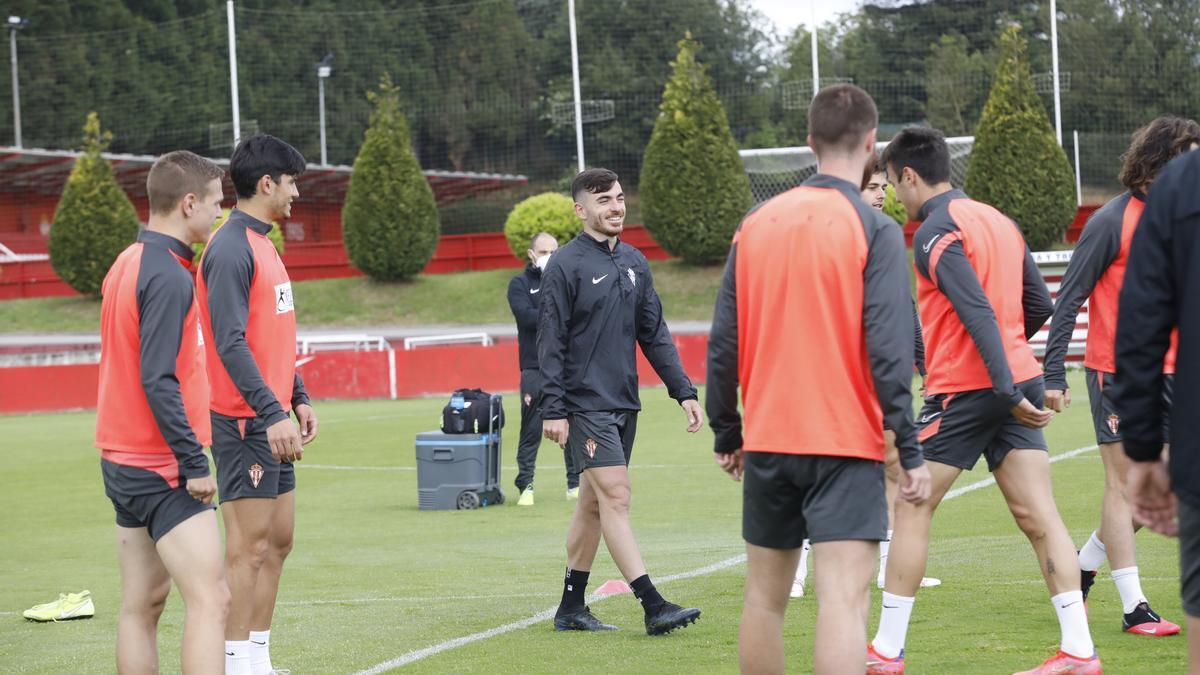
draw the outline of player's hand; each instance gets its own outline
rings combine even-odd
[[[900,496],[906,501],[918,505],[923,503],[931,497],[932,479],[927,464],[923,464],[915,469],[905,469],[901,466]]]
[[[1175,496],[1171,489],[1171,481],[1166,462],[1161,460],[1145,462],[1133,461],[1129,463],[1126,480],[1126,494],[1133,512],[1134,519],[1154,531],[1169,537],[1177,537],[1179,530],[1177,519],[1178,513],[1178,504]]]
[[[280,462],[291,462],[301,459],[302,453],[302,441],[298,426],[288,417],[268,427],[266,433],[273,457]]]
[[[720,468],[729,474],[734,481],[740,481],[743,473],[743,451],[740,449],[730,453],[726,453],[714,452],[714,458]]]
[[[188,492],[192,497],[205,504],[211,504],[217,489],[216,479],[210,474],[208,477],[186,479],[185,485]]]
[[[689,399],[682,402],[682,407],[687,416],[688,423],[687,432],[695,433],[703,426],[704,420],[703,410],[696,399]]]
[[[1039,409],[1026,399],[1023,398],[1020,403],[1009,409],[1018,422],[1024,426],[1037,429],[1046,427],[1050,422],[1053,416],[1053,412],[1049,410]]]
[[[1070,390],[1068,389],[1059,390],[1055,389],[1049,389],[1045,391],[1045,407],[1057,413],[1062,412],[1065,408],[1069,408],[1071,403]]]
[[[569,424],[566,418],[557,420],[543,420],[543,433],[544,437],[564,447],[567,441],[569,432]]]
[[[301,444],[306,445],[316,438],[318,427],[318,420],[312,407],[307,404],[301,404],[294,407],[301,434]]]

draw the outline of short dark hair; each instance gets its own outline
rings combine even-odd
[[[163,155],[152,166],[147,176],[147,189],[150,211],[156,214],[168,214],[176,207],[181,199],[189,193],[202,197],[207,196],[208,183],[223,176],[224,172],[218,165],[187,150],[178,150]]]
[[[586,192],[595,194],[609,190],[618,179],[618,175],[609,169],[599,168],[591,168],[578,173],[572,181],[571,186],[571,193],[574,200],[578,202],[582,193]]]
[[[1193,143],[1200,144],[1200,126],[1193,120],[1169,115],[1157,118],[1147,125],[1133,133],[1130,148],[1121,156],[1122,166],[1119,177],[1122,184],[1130,190],[1140,190],[1153,181],[1161,169],[1174,157],[1187,151]]]
[[[910,126],[903,129],[894,136],[883,151],[881,163],[899,174],[906,167],[911,168],[928,184],[933,185],[949,181],[951,168],[949,152],[943,133],[935,128]]]
[[[864,172],[860,187],[860,191],[865,190],[869,184],[872,177],[877,173],[884,173],[886,177],[886,167],[880,162],[878,153],[876,151],[864,167]]]
[[[532,236],[530,242],[529,249],[532,250],[536,247],[536,243],[540,238],[545,237],[549,237],[553,239],[557,239],[553,235],[545,231],[540,231]]]
[[[815,152],[819,155],[826,149],[850,151],[861,142],[867,133],[878,126],[878,112],[873,99],[862,89],[851,84],[841,83],[821,89],[811,102],[808,113],[808,131]]]
[[[258,181],[265,175],[269,175],[277,184],[284,174],[296,177],[302,174],[306,167],[306,161],[302,154],[291,145],[273,136],[266,134],[257,134],[246,138],[239,142],[230,160],[230,173],[238,198],[252,198],[256,192]]]

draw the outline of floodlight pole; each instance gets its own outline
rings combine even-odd
[[[1056,0],[1050,0],[1050,12],[1052,60],[1053,94],[1056,138],[1061,147],[1063,143],[1061,117],[1061,110],[1059,64],[1058,40],[1057,35],[1057,11]]]
[[[1077,197],[1077,206],[1082,206],[1081,173],[1079,142],[1079,134],[1077,129],[1073,131],[1075,170],[1076,187]]]
[[[579,67],[577,37],[574,0],[568,0],[569,28],[571,47],[575,129],[578,165],[578,169],[581,173],[585,168],[584,145]]]
[[[235,18],[234,0],[227,0],[228,47],[229,51],[231,98],[232,110],[232,119],[233,143],[235,147],[241,137],[240,122],[240,108],[238,92],[238,85]]]
[[[14,133],[14,145],[19,148],[23,147],[22,135],[21,112],[19,89],[17,38],[17,32],[26,26],[28,21],[17,16],[8,16],[7,25],[10,31],[10,55],[12,86]]]
[[[816,11],[816,0],[810,0],[811,20],[810,24],[811,50],[811,58],[813,85],[813,94],[814,98],[818,94],[820,89],[819,66]]]
[[[321,165],[328,166],[326,135],[325,92],[325,81],[331,74],[331,69],[332,53],[324,58],[322,62],[317,64],[317,71],[319,86],[319,117]]]

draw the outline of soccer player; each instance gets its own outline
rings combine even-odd
[[[899,477],[900,472],[899,455],[894,432],[885,425],[884,429],[885,451],[885,481],[888,518],[888,527],[886,538],[879,543],[879,562],[877,574],[877,587],[883,589],[887,558],[889,553],[894,517],[894,503],[899,492]],[[872,160],[865,169],[861,189],[861,198],[875,210],[882,211],[888,185],[885,168]],[[799,598],[804,596],[808,568],[807,561],[811,548],[810,540],[805,539],[801,548],[800,559],[789,597]],[[914,352],[914,367],[923,378],[926,374],[923,341],[916,304],[912,301]],[[922,578],[921,587],[939,586],[941,581],[935,578]]]
[[[538,368],[537,341],[538,317],[542,275],[552,253],[559,247],[556,239],[548,233],[540,232],[532,237],[527,254],[529,262],[523,272],[513,277],[509,284],[507,296],[510,308],[516,320],[518,331],[519,363],[521,371],[521,427],[517,453],[518,473],[515,483],[520,494],[518,506],[534,506],[533,482],[537,455],[542,439],[542,421],[538,411],[541,388]],[[566,497],[570,500],[578,499],[579,474],[573,471],[569,454],[563,449],[567,483]]]
[[[290,216],[291,202],[299,195],[295,179],[305,168],[305,159],[290,145],[264,133],[241,140],[230,159],[230,174],[238,196],[237,208],[211,238],[203,254],[197,282],[212,393],[213,452],[220,484],[219,494],[226,533],[226,568],[233,599],[226,627],[226,674],[231,675],[262,675],[273,670],[269,654],[270,630],[283,563],[293,545],[295,506],[295,475],[293,462],[302,458],[302,446],[314,440],[319,425],[296,367],[296,323],[290,278],[268,235],[274,221]],[[288,415],[294,410],[300,428]]]
[[[1195,272],[1200,266],[1200,190],[1200,152],[1194,150],[1170,162],[1156,178],[1130,250],[1128,269],[1120,295],[1115,345],[1116,375],[1113,399],[1123,422],[1123,448],[1130,461],[1126,489],[1134,517],[1158,533],[1180,537],[1181,600],[1187,617],[1190,674],[1200,674],[1200,483],[1196,478],[1200,469],[1200,417],[1194,413],[1200,408],[1200,373],[1196,358],[1198,321],[1200,317],[1200,279]],[[1179,330],[1179,358],[1172,407],[1172,444],[1168,469],[1162,423],[1168,412],[1162,405],[1163,378],[1159,375],[1175,329]]]
[[[889,555],[879,628],[869,650],[868,673],[903,673],[905,639],[916,593],[927,563],[929,528],[934,511],[957,476],[984,456],[1016,522],[1032,544],[1061,627],[1061,649],[1029,674],[1102,672],[1089,631],[1076,568],[1077,555],[1052,497],[1047,448],[1042,431],[1054,413],[1043,409],[1043,375],[1028,341],[1052,314],[1050,295],[1016,224],[994,208],[972,200],[949,184],[950,160],[944,137],[935,129],[910,127],[895,135],[881,158],[898,196],[911,218],[922,223],[914,239],[919,305],[926,344],[927,397],[918,422],[919,436],[933,480],[932,498],[924,504],[896,503],[895,539]]]
[[[1114,346],[1119,293],[1125,274],[1130,245],[1145,203],[1145,196],[1159,171],[1174,157],[1200,144],[1200,125],[1193,121],[1164,115],[1136,132],[1124,157],[1120,178],[1128,190],[1095,212],[1088,221],[1065,274],[1057,298],[1045,359],[1047,407],[1058,412],[1071,403],[1064,364],[1080,305],[1089,300],[1089,326],[1084,365],[1094,427],[1106,475],[1099,530],[1093,532],[1078,554],[1084,600],[1106,557],[1123,605],[1123,629],[1133,635],[1162,636],[1178,634],[1179,626],[1158,616],[1150,607],[1140,584],[1134,535],[1139,526],[1134,524],[1123,491],[1129,464],[1122,447],[1121,422],[1111,400],[1111,386],[1115,371]],[[1175,360],[1174,342],[1164,360],[1164,407],[1169,408]]]
[[[858,189],[863,165],[873,158],[878,116],[873,99],[857,86],[842,84],[824,88],[810,104],[808,141],[818,158],[818,173],[797,187],[760,205],[745,217],[734,239],[717,300],[709,343],[706,405],[715,436],[715,461],[738,481],[744,474],[743,533],[747,550],[747,575],[739,641],[740,666],[744,673],[784,673],[785,661],[782,630],[791,580],[803,538],[810,537],[817,565],[818,612],[813,670],[817,673],[861,672],[866,652],[867,589],[878,543],[886,535],[883,423],[896,429],[903,458],[905,499],[927,499],[930,485],[913,424],[910,393],[913,350],[903,236],[893,222],[861,201]],[[741,385],[745,420],[738,412],[737,389]],[[825,376],[833,363],[839,377]],[[797,392],[806,392],[803,403],[796,402]]]
[[[208,409],[209,390],[192,277],[193,243],[203,242],[220,213],[222,169],[189,151],[175,151],[156,160],[148,175],[149,223],[138,239],[120,254],[107,274],[102,287],[101,350],[95,444],[100,450],[104,487],[116,513],[117,551],[122,583],[122,602],[117,631],[117,671],[123,673],[158,672],[157,625],[173,581],[180,590],[186,609],[181,658],[183,672],[218,674],[224,669],[220,650],[230,596],[222,566],[220,537],[212,503],[217,486],[202,447],[212,442]]]
[[[625,197],[615,172],[595,167],[576,175],[571,186],[577,216],[582,220],[584,231],[553,254],[543,275],[537,344],[542,388],[541,408],[544,436],[566,448],[580,477],[580,492],[567,536],[568,561],[563,596],[554,619],[555,630],[612,630],[616,627],[599,621],[584,603],[586,585],[602,534],[615,563],[644,609],[646,632],[651,635],[663,634],[696,621],[701,609],[682,607],[664,599],[649,578],[629,521],[630,485],[628,470],[640,407],[635,350],[639,347],[686,415],[688,432],[695,433],[704,424],[697,393],[683,369],[665,321],[646,258],[639,250],[620,240],[625,214]]]

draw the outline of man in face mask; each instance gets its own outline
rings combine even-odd
[[[548,233],[540,232],[532,238],[527,254],[529,262],[524,271],[511,280],[508,290],[508,301],[518,326],[519,358],[521,373],[520,389],[521,399],[521,430],[517,453],[518,473],[515,483],[520,495],[518,505],[531,507],[534,503],[533,482],[536,459],[542,439],[542,422],[537,407],[541,388],[536,344],[541,280],[542,273],[551,255],[559,247],[556,239]],[[573,472],[569,458],[564,450],[567,480],[567,499],[578,499],[578,473]]]

